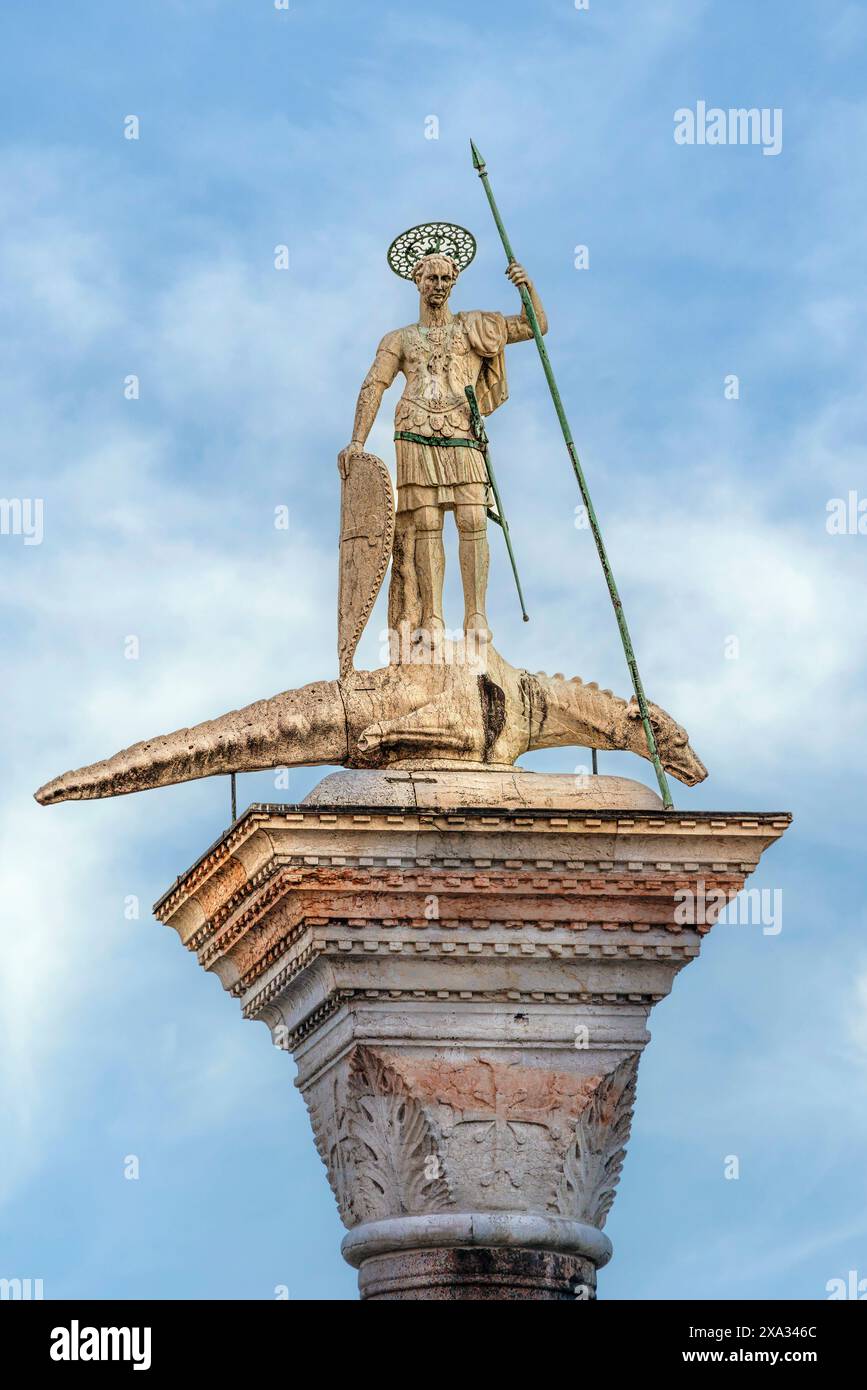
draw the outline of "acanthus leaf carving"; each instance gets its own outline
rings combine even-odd
[[[332,1075],[323,1089],[305,1096],[311,1121],[316,1148],[323,1163],[342,1219],[347,1226],[354,1224],[353,1207],[351,1141],[347,1131],[346,1118],[345,1086],[341,1077]]]
[[[373,1050],[359,1047],[354,1055],[349,1086],[350,1101],[347,1125],[355,1145],[355,1199],[364,1209],[364,1219],[372,1220],[393,1216],[442,1210],[453,1202],[436,1150],[436,1138],[426,1113],[400,1077]]]
[[[348,1069],[306,1097],[318,1151],[324,1163],[343,1221],[349,1228],[361,1222],[402,1215],[439,1211],[453,1204],[453,1197],[441,1163],[438,1137],[426,1112],[402,1078],[373,1050],[358,1046]]]
[[[578,1118],[573,1138],[566,1152],[562,1174],[549,1207],[559,1215],[582,1221],[601,1229],[612,1207],[625,1156],[625,1146],[629,1139],[637,1078],[638,1053],[625,1058],[614,1071],[600,1081],[590,1101]]]

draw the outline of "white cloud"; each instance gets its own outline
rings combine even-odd
[[[867,1065],[867,966],[854,977],[852,992],[852,1000],[848,1008],[850,1034],[862,1063]]]
[[[0,268],[9,287],[0,386],[6,453],[5,493],[45,490],[47,531],[43,547],[2,551],[9,649],[4,689],[12,768],[4,780],[3,1096],[10,1125],[3,1193],[26,1181],[81,1099],[68,1058],[87,1056],[94,1096],[105,1080],[120,1018],[145,1037],[159,994],[131,974],[142,948],[118,921],[119,903],[165,853],[167,878],[214,836],[209,790],[177,789],[111,804],[39,809],[29,799],[39,781],[138,740],[335,671],[336,450],[349,436],[356,390],[381,332],[413,317],[413,293],[384,269],[390,237],[433,209],[475,228],[480,255],[459,302],[510,306],[497,244],[465,148],[471,133],[490,161],[504,211],[530,267],[545,266],[555,365],[564,384],[650,694],[686,724],[712,775],[701,796],[749,797],[771,782],[802,802],[801,845],[863,838],[856,815],[843,827],[831,813],[863,774],[865,622],[860,542],[825,535],[824,500],[864,477],[863,315],[850,301],[852,267],[860,263],[863,191],[850,170],[865,111],[843,102],[817,110],[802,168],[824,216],[788,244],[772,198],[756,199],[743,238],[732,233],[741,199],[725,204],[729,164],[692,163],[696,184],[683,192],[683,163],[670,140],[669,86],[643,99],[662,56],[673,88],[707,5],[670,2],[628,18],[599,6],[593,30],[569,6],[551,5],[519,54],[507,24],[489,35],[471,81],[461,54],[478,51],[473,23],[445,26],[415,113],[382,104],[382,65],[341,86],[324,116],[241,120],[205,106],[172,128],[174,165],[131,181],[111,158],[43,147],[4,151]],[[512,662],[585,676],[628,694],[622,655],[591,540],[571,524],[577,494],[529,344],[513,356],[513,399],[491,427],[533,623],[520,624],[500,536],[492,537],[497,642]],[[821,1035],[810,1035],[805,1068],[792,1045],[798,1007],[783,1031],[749,1001],[759,1044],[739,1057],[716,1113],[723,1130],[748,1105],[767,1116],[756,1145],[809,1117],[840,1143],[863,1128],[848,1110],[858,1058],[867,1046],[867,984],[862,970],[851,991],[827,977]],[[244,1082],[235,1005],[220,997],[222,1012],[187,1055],[178,1043],[166,1121],[187,1134],[224,1119]],[[713,352],[725,297],[711,275],[719,268],[758,287],[726,324],[745,396],[725,417],[703,395],[721,391]],[[702,355],[687,364],[686,309],[674,297],[696,272],[707,273]],[[427,35],[429,19],[394,11],[378,63]],[[211,215],[207,182],[249,201],[237,216]],[[566,269],[588,226],[594,231],[588,280]],[[294,511],[290,536],[276,540],[269,510],[285,500]],[[816,969],[805,957],[783,982],[796,998]],[[813,382],[811,391],[774,395],[775,374]],[[123,662],[121,640],[131,630],[143,638],[141,662]],[[286,276],[270,267],[275,243],[287,240],[292,260]],[[441,141],[423,142],[426,109],[441,113]],[[122,400],[125,373],[141,374],[141,401]],[[666,1136],[694,1122],[672,1101]],[[373,440],[388,459],[391,421],[384,414]],[[721,644],[732,633],[742,642],[739,660],[726,662]],[[667,352],[679,356],[675,387],[665,373]],[[197,969],[172,941],[186,979]],[[578,53],[588,80],[573,83]]]
[[[34,814],[39,808],[21,801],[9,804],[0,819],[3,859],[2,889],[5,930],[0,1018],[0,1082],[6,1134],[0,1171],[0,1201],[23,1179],[57,1133],[65,1086],[55,1073],[71,1032],[87,1029],[88,981],[99,974],[114,947],[104,925],[112,918],[111,890],[102,871],[104,855],[92,824],[46,823]]]

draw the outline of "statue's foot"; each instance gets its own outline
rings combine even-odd
[[[419,625],[413,632],[410,659],[413,664],[438,664],[442,663],[445,646],[445,625],[442,617],[435,615],[423,617]]]
[[[478,611],[465,616],[464,631],[468,642],[473,641],[479,644],[487,643],[492,640],[492,633],[488,626],[486,613]]]
[[[419,645],[441,643],[445,634],[445,626],[443,618],[438,615],[424,615],[418,627],[413,634],[413,642]]]

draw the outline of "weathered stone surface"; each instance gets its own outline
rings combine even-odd
[[[596,1267],[592,1261],[575,1256],[520,1248],[476,1247],[451,1247],[371,1257],[364,1263],[359,1280],[361,1297],[366,1300],[500,1301],[505,1300],[562,1301],[590,1301],[596,1298]]]
[[[387,776],[373,777],[368,770],[344,770],[327,775],[305,799],[305,805],[358,805],[361,798],[366,805],[426,808],[448,810],[464,807],[494,805],[505,810],[531,807],[536,810],[587,807],[595,809],[662,809],[663,802],[655,791],[631,779],[611,776],[596,777],[581,771],[570,778],[559,774],[541,774],[518,767],[495,769],[488,767],[468,768],[467,763],[456,763],[445,770],[441,762],[428,768],[414,764],[412,769],[390,768]]]
[[[351,471],[344,477],[341,490],[341,517],[338,598],[338,657],[341,678],[351,671],[355,650],[381,586],[391,557],[394,534],[394,500],[390,476],[383,462],[375,455],[361,452],[355,457]]]
[[[352,483],[354,469],[367,467],[363,450],[386,390],[400,373],[407,383],[395,411],[398,509],[394,559],[389,598],[389,629],[399,640],[398,662],[414,643],[438,644],[444,636],[443,585],[445,567],[443,524],[445,510],[454,511],[464,603],[463,631],[491,637],[485,612],[489,557],[486,526],[492,498],[484,454],[474,431],[466,388],[476,391],[480,412],[487,416],[507,398],[505,346],[534,337],[525,308],[517,315],[475,311],[451,313],[448,302],[460,269],[454,257],[437,252],[420,255],[418,261],[398,273],[413,279],[419,291],[418,322],[385,334],[359,392],[350,443],[337,456],[343,483]],[[526,287],[543,334],[548,329],[544,308],[524,268],[514,262],[506,272],[516,288]],[[355,516],[354,530],[363,530],[366,520],[363,512]],[[379,523],[375,505],[370,516],[371,530]]]
[[[373,768],[395,765],[423,769],[455,762],[477,769],[508,768],[527,750],[568,746],[627,750],[647,759],[648,749],[637,705],[582,681],[515,669],[488,645],[446,643],[442,661],[393,664],[372,672],[351,672],[340,681],[323,681],[289,691],[195,726],[139,743],[106,760],[62,775],[35,792],[42,804],[119,795],[222,773],[324,763]],[[690,785],[705,779],[707,771],[689,744],[687,733],[660,707],[649,706],[662,764],[673,776]]]
[[[157,905],[156,912],[240,1002],[245,1016],[266,1022],[277,1045],[293,1052],[319,1150],[348,1233],[344,1248],[368,1297],[566,1297],[577,1280],[594,1297],[593,1272],[611,1253],[604,1227],[623,1164],[649,1012],[697,952],[712,919],[685,926],[676,919],[677,890],[697,884],[731,897],[789,821],[788,815],[663,812],[636,783],[631,807],[588,807],[572,777],[539,777],[541,806],[496,803],[510,777],[532,790],[537,775],[439,771],[393,782],[385,771],[326,778],[302,806],[253,806]],[[458,1254],[476,1247],[554,1255],[553,1260]],[[394,788],[427,804],[393,805]]]

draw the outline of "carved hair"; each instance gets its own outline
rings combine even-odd
[[[439,260],[447,262],[452,271],[452,282],[454,283],[458,277],[459,273],[459,268],[454,260],[449,256],[440,252],[432,252],[420,259],[415,266],[412,273],[414,282],[418,287],[423,272],[428,263],[434,260]]]

